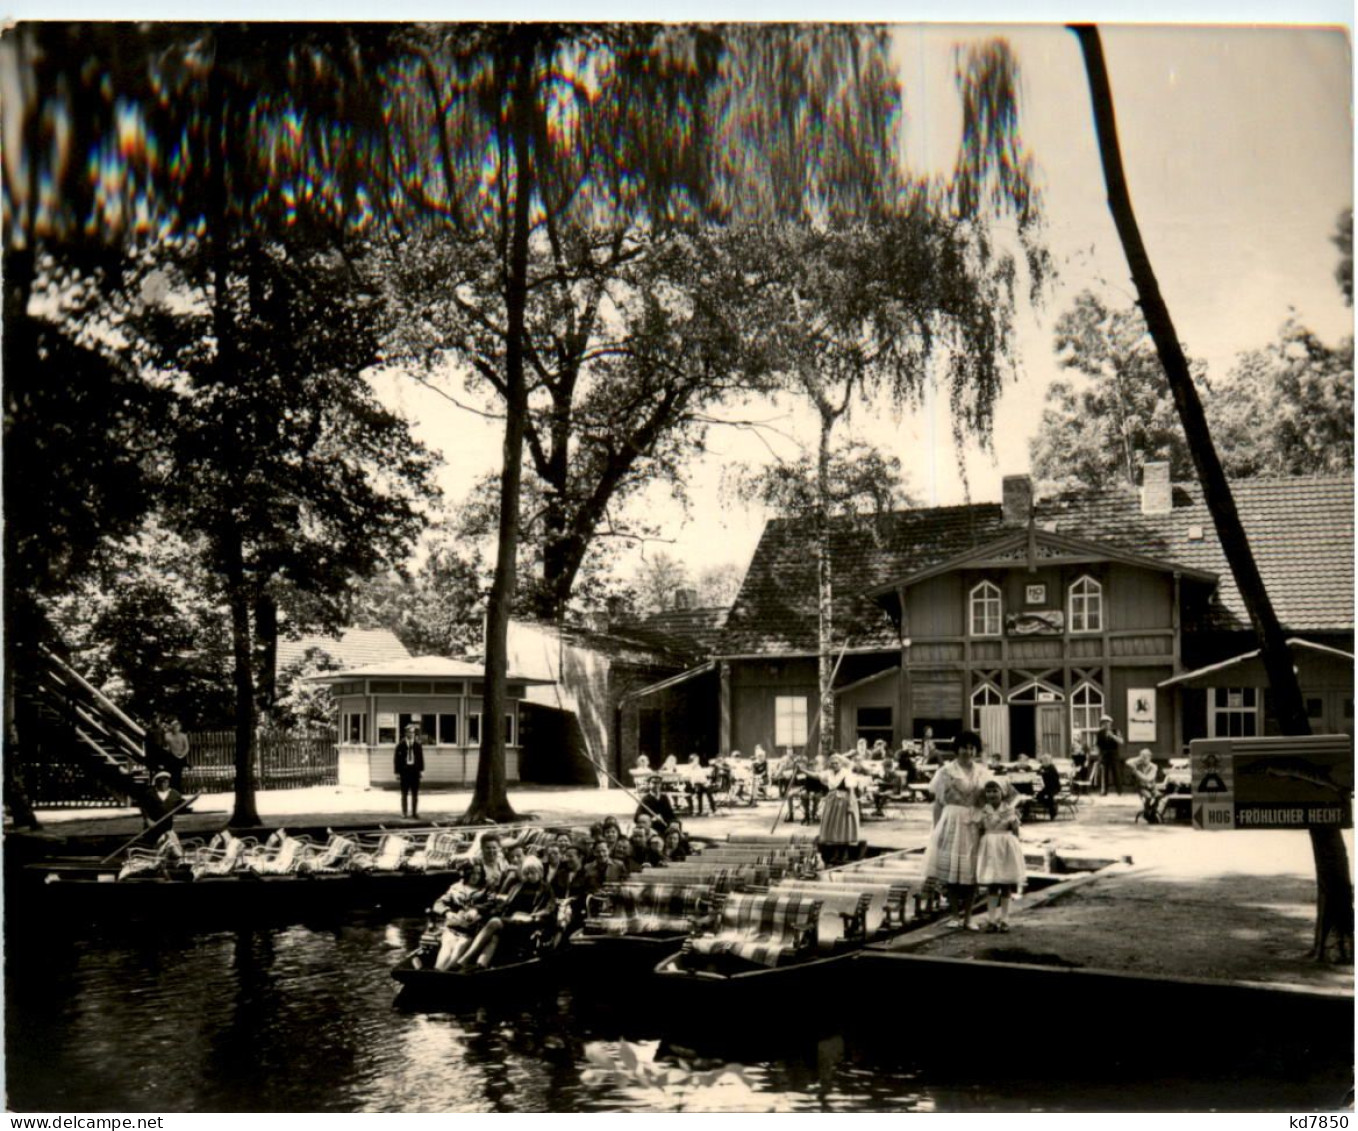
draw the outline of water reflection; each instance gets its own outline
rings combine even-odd
[[[885,1003],[880,1014],[846,1029],[831,1003],[808,1003],[808,1018],[828,1021],[774,1041],[766,1030],[754,1045],[713,1046],[727,1018],[682,1035],[648,1012],[644,993],[611,999],[588,986],[549,991],[537,1002],[445,1012],[394,1009],[391,970],[421,924],[352,917],[331,922],[201,933],[152,925],[41,939],[11,937],[7,973],[7,1075],[11,1110],[418,1112],[669,1110],[708,1111],[1116,1110],[1301,1109],[1338,1104],[1346,1087],[1344,1058],[1242,1065],[1238,1072],[1163,1074],[1129,1093],[1126,1072],[1113,1064],[1104,1078],[1074,1080],[1060,1068],[1069,1055],[1054,1049],[1025,1066],[987,1063],[973,1052],[940,1058],[922,1037],[930,1019],[911,1015],[909,1002]]]

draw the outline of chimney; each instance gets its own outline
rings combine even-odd
[[[674,610],[687,610],[695,608],[697,604],[697,590],[692,588],[683,587],[676,589],[674,597]]]
[[[1002,478],[1002,512],[1003,522],[1007,525],[1026,525],[1031,514],[1033,493],[1031,478],[1026,475],[1013,475]]]
[[[1172,511],[1172,487],[1170,475],[1170,464],[1166,461],[1146,462],[1143,466],[1142,505],[1142,513],[1147,516],[1158,515],[1169,515]]]

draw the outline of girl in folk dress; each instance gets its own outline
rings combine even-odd
[[[981,836],[977,859],[977,881],[988,889],[987,918],[986,931],[1009,932],[1008,915],[1011,896],[1022,889],[1026,874],[1023,852],[1018,837],[1020,825],[1013,803],[1006,799],[999,783],[992,780],[984,785],[984,805],[976,819]]]
[[[949,925],[966,929],[980,929],[971,924],[971,909],[975,891],[979,829],[975,819],[988,774],[978,761],[982,746],[981,738],[973,731],[961,731],[956,738],[956,757],[939,768],[929,786],[933,796],[933,828],[925,857],[925,877],[946,889],[953,917]]]

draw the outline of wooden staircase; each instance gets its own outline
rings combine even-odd
[[[33,801],[38,804],[88,804],[105,793],[121,804],[137,804],[149,785],[145,730],[46,646],[40,645],[24,657],[23,670],[16,674],[16,724],[20,735],[23,770]]]

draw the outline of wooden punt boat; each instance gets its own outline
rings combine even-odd
[[[418,951],[405,956],[390,974],[398,984],[396,1003],[400,1007],[418,1008],[436,1006],[477,1005],[490,1002],[518,1001],[555,990],[562,980],[569,955],[568,947],[559,946],[515,961],[467,970],[438,971],[426,966],[416,965]]]

